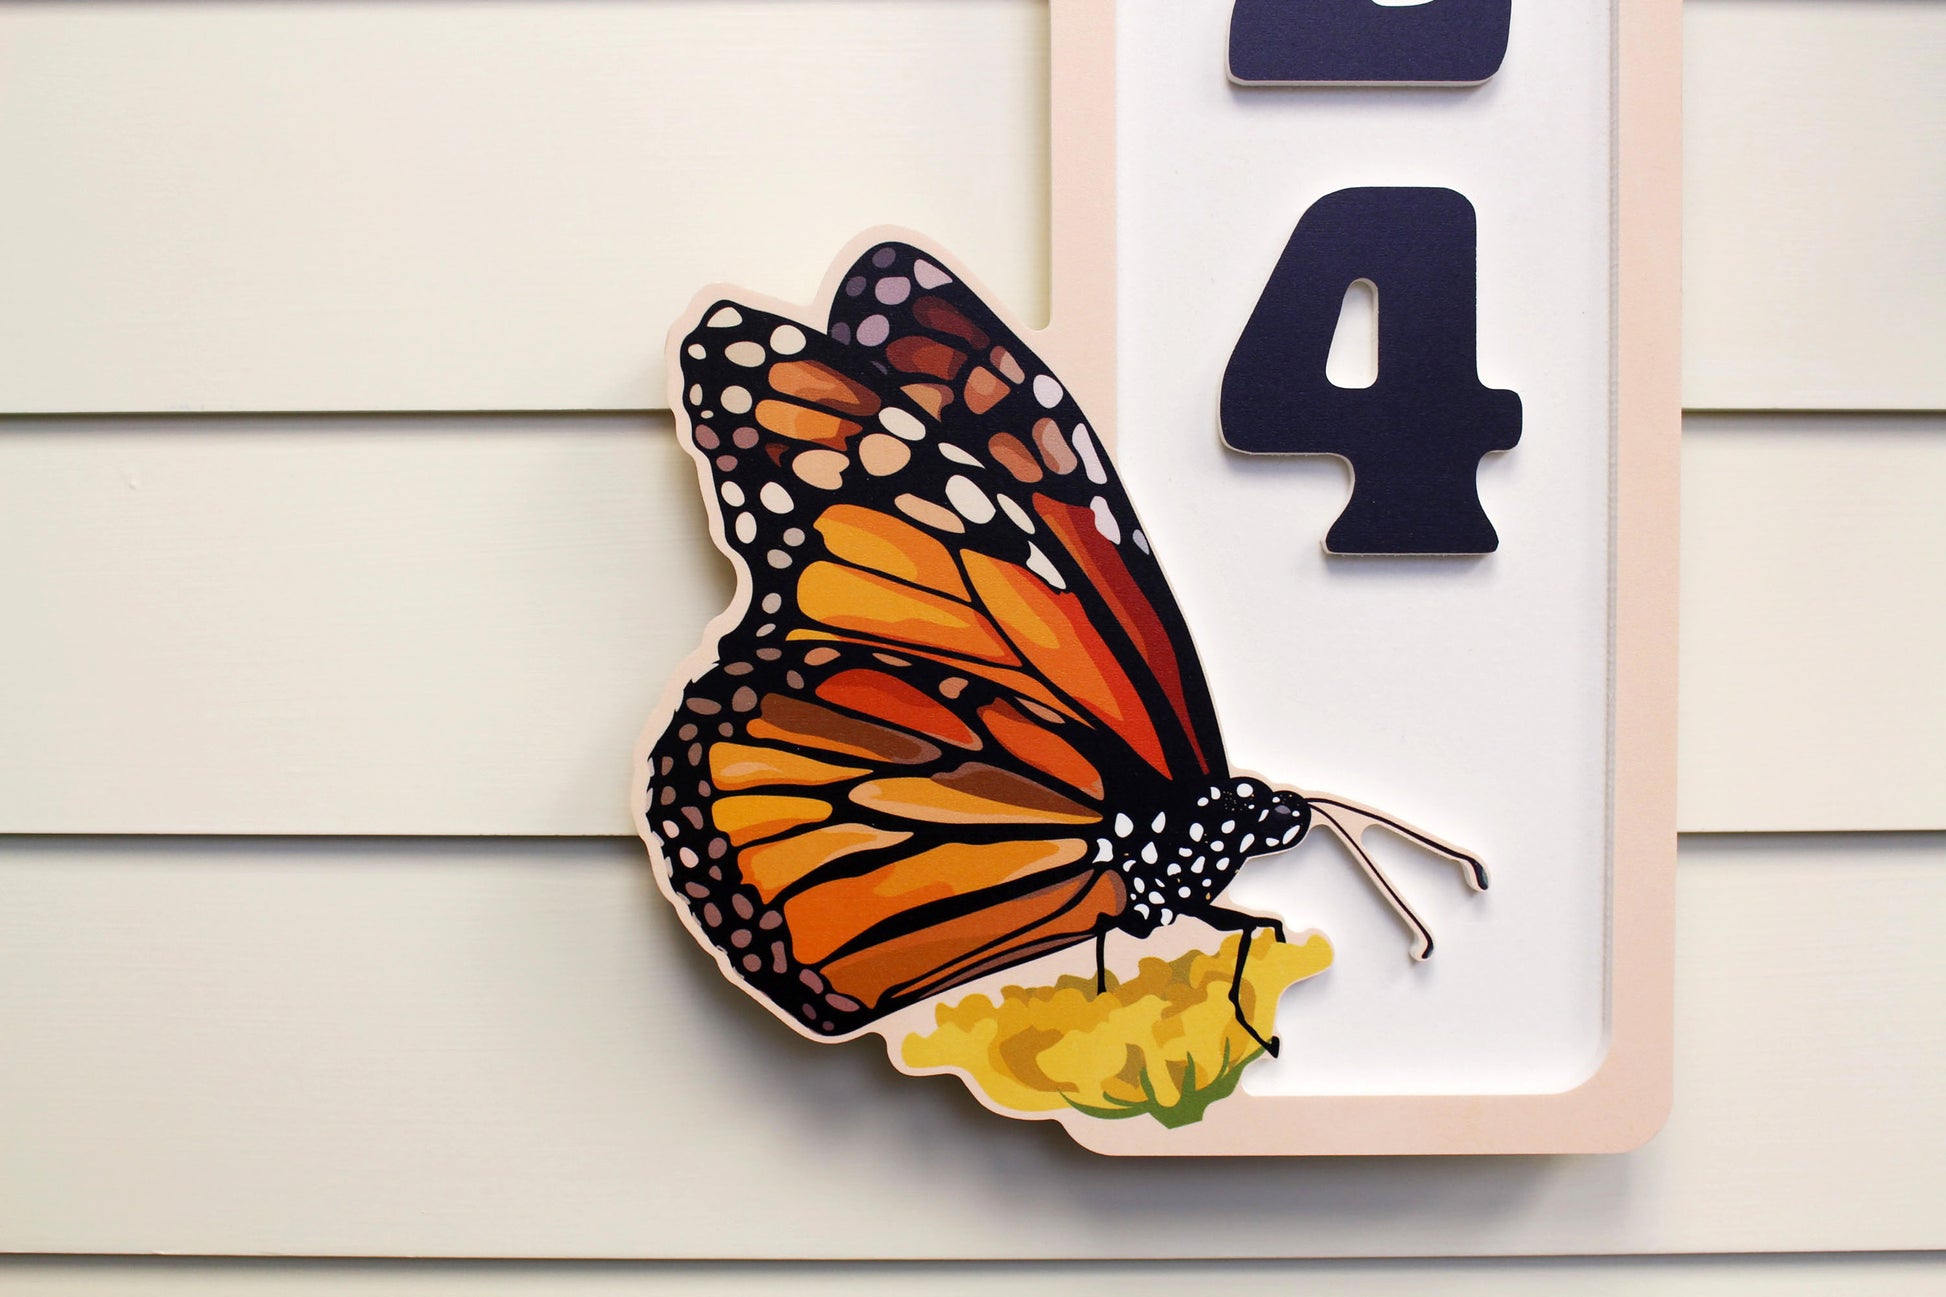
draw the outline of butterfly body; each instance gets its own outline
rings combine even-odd
[[[1126,493],[1072,395],[1008,325],[935,254],[891,240],[870,247],[832,281],[822,322],[732,298],[701,299],[671,340],[679,434],[697,463],[714,537],[738,570],[737,597],[652,726],[637,806],[666,890],[726,972],[804,1034],[835,1039],[956,985],[1116,931],[1140,937],[1184,915],[1247,932],[1254,919],[1221,909],[1217,898],[1246,859],[1294,845],[1314,822],[1310,798],[1232,774],[1191,637]]]
[[[1126,813],[1117,813],[1111,827],[1113,836],[1098,838],[1096,859],[1110,863],[1129,889],[1131,909],[1116,926],[1139,938],[1183,915],[1206,914],[1245,860],[1296,846],[1311,824],[1309,803],[1297,792],[1271,789],[1258,780],[1237,779],[1210,785],[1192,799],[1185,797],[1141,823]]]

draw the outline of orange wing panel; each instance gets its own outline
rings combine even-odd
[[[873,1007],[887,994],[906,984],[922,982],[925,993],[933,993],[1015,961],[1021,951],[1054,949],[1086,938],[1101,919],[1119,913],[1127,897],[1117,876],[1098,877],[1092,886],[1085,875],[972,914],[948,920],[834,960],[820,970],[836,990]]]
[[[1079,599],[1071,593],[1056,593],[1026,568],[971,551],[964,556],[965,568],[983,605],[1032,664],[1056,686],[1096,715],[1166,778],[1170,774],[1159,737],[1134,686],[1088,619]]]
[[[931,976],[902,988],[903,993],[915,998],[936,993],[984,975],[1072,945],[1092,934],[1100,920],[1118,915],[1128,907],[1127,889],[1118,874],[1099,875],[1089,890],[1068,908],[1048,921],[994,948],[974,951],[952,964],[946,965]]]
[[[965,604],[858,569],[820,560],[807,567],[798,581],[798,605],[806,616],[835,628],[1000,663],[1016,664],[1019,660],[987,619]]]
[[[839,766],[775,748],[720,742],[710,748],[708,760],[711,784],[720,791],[734,791],[770,785],[825,785],[868,772],[864,768]]]
[[[814,525],[833,555],[849,563],[962,600],[970,597],[956,565],[946,547],[919,529],[881,512],[856,505],[836,504],[826,509]]]
[[[717,828],[728,836],[733,845],[737,845],[772,836],[807,823],[815,823],[826,819],[833,809],[831,804],[815,798],[761,795],[738,795],[718,798],[711,805],[712,817]]]
[[[753,416],[760,425],[780,435],[797,440],[816,442],[843,450],[848,438],[863,430],[861,424],[828,412],[782,401],[766,399],[757,404]]]
[[[977,415],[984,414],[1012,392],[1011,386],[994,373],[983,366],[976,366],[969,374],[963,386],[964,398],[970,411]]]
[[[976,749],[982,746],[981,738],[962,719],[935,698],[885,672],[871,669],[853,669],[840,672],[817,686],[817,695],[826,701],[962,748]]]
[[[942,298],[930,294],[918,298],[913,305],[913,317],[926,328],[951,335],[979,349],[987,348],[990,341],[988,335],[955,307]]]
[[[770,384],[778,393],[854,416],[869,416],[878,412],[882,403],[872,390],[820,362],[807,360],[777,362],[767,371]]]
[[[913,735],[867,722],[784,694],[766,694],[758,717],[748,723],[747,731],[753,737],[813,747],[840,754],[905,765],[916,764],[937,758],[941,749]]]
[[[912,836],[904,832],[882,830],[854,822],[830,825],[741,850],[736,860],[742,878],[756,888],[768,904],[777,894],[829,862],[860,851],[897,845]]]
[[[1046,725],[1029,719],[1005,702],[994,702],[981,709],[978,714],[992,736],[1011,753],[1035,768],[1098,800],[1103,797],[1105,789],[1099,771],[1073,747],[1051,731]]]
[[[1209,771],[1209,758],[1202,748],[1188,710],[1179,659],[1163,623],[1127,567],[1117,547],[1101,534],[1090,511],[1037,494],[1034,498],[1035,509],[1079,565],[1105,601],[1167,697],[1203,771]]]
[[[1057,719],[1064,718],[1086,725],[1086,721],[1073,706],[1057,698],[1036,679],[1021,672],[974,661],[946,657],[935,653],[913,650],[911,646],[805,630],[793,630],[786,637],[793,641],[816,640],[853,644],[874,649],[910,652],[915,657],[941,664],[988,681],[1054,713]]]
[[[970,763],[932,777],[895,777],[863,782],[851,790],[850,799],[860,806],[912,820],[946,824],[1090,824],[1099,822],[1100,814],[1024,776],[980,763]]]
[[[950,899],[1075,864],[1086,852],[1088,844],[1075,838],[1050,841],[1029,840],[978,845],[954,843],[921,852],[864,874],[816,884],[787,901],[783,907],[794,953],[802,962],[816,962],[879,923],[931,902]]]
[[[918,374],[951,382],[956,378],[968,358],[964,352],[933,340],[917,336],[907,336],[892,341],[885,349],[887,360],[896,368],[905,373]]]

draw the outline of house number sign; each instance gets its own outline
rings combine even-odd
[[[737,573],[737,589],[648,719],[630,787],[661,888],[699,953],[748,996],[736,1029],[786,1030],[819,1044],[874,1041],[903,1073],[950,1078],[996,1115],[1057,1122],[1081,1145],[1106,1154],[1225,1155],[1615,1151],[1646,1140],[1668,1107],[1672,793],[1678,3],[1669,0],[1136,0],[1051,0],[1051,320],[1031,321],[924,231],[879,227],[838,250],[822,285],[705,286],[668,336],[671,400],[712,538]]]

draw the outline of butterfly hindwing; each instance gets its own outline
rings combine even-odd
[[[647,811],[672,887],[732,972],[808,1031],[833,1036],[974,975],[1083,939],[1126,905],[1120,881],[1095,859],[1105,817],[1103,772],[1088,754],[1102,736],[978,675],[845,642],[802,639],[734,651],[688,687],[650,756],[652,785]]]

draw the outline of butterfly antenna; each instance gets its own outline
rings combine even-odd
[[[1313,814],[1345,845],[1376,888],[1414,935],[1413,959],[1422,961],[1431,955],[1434,943],[1431,932],[1363,847],[1363,834],[1374,826],[1381,827],[1435,855],[1458,865],[1467,884],[1477,892],[1488,887],[1487,870],[1477,857],[1457,847],[1371,809],[1336,799],[1303,794],[1313,809]]]

